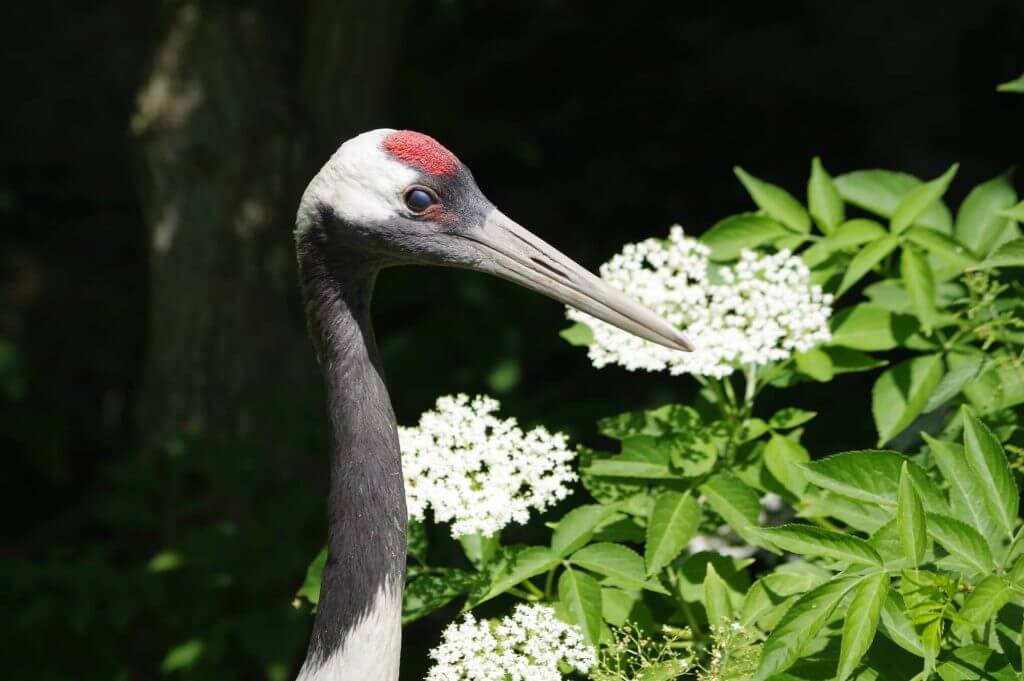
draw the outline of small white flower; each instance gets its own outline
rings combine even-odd
[[[831,314],[832,296],[810,282],[810,273],[803,261],[786,250],[767,256],[745,249],[736,265],[711,269],[709,247],[684,235],[680,226],[673,226],[667,240],[649,239],[636,244],[628,244],[599,269],[604,280],[655,310],[670,323],[685,331],[697,349],[690,353],[672,350],[628,334],[570,307],[566,313],[570,320],[583,322],[592,328],[595,336],[587,354],[598,369],[613,362],[631,370],[668,371],[674,375],[686,373],[721,378],[730,375],[740,365],[764,365],[810,349],[830,338],[828,319]]]
[[[526,524],[531,510],[542,511],[569,495],[571,483],[577,478],[569,464],[576,455],[568,448],[566,436],[539,427],[524,433],[514,418],[501,420],[495,416],[500,404],[491,397],[479,396],[473,399],[463,394],[438,398],[434,410],[423,413],[417,427],[399,427],[409,517],[422,521],[429,507],[436,521],[450,523],[453,538],[475,533],[491,536],[512,522]]]
[[[512,613],[499,621],[477,620],[467,613],[462,621],[453,623],[445,629],[440,645],[429,653],[435,663],[426,676],[426,681],[561,681],[560,662],[582,673],[587,672],[595,663],[595,650],[585,643],[580,630],[557,619],[553,609],[547,606],[519,604]]]

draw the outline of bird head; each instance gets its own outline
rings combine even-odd
[[[555,299],[642,338],[682,351],[693,348],[679,331],[648,308],[623,294],[500,212],[480,191],[470,171],[455,155],[431,137],[414,131],[379,129],[361,134],[345,142],[312,180],[301,200],[297,224],[301,225],[319,224],[327,246],[341,259],[349,252],[378,267],[402,264],[442,265],[485,272],[505,279]]]

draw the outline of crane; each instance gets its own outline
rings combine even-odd
[[[346,140],[311,181],[301,199],[296,220],[295,240],[306,318],[326,387],[330,445],[327,558],[309,648],[298,681],[396,681],[399,669],[407,519],[397,428],[371,323],[370,304],[375,281],[381,269],[402,264],[440,265],[481,271],[501,277],[572,306],[638,336],[678,350],[693,349],[683,335],[649,309],[624,295],[501,213],[482,194],[469,170],[447,149],[428,135],[406,130],[377,129]]]

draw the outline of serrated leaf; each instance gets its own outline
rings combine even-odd
[[[757,526],[761,508],[758,495],[754,490],[727,471],[722,471],[716,474],[700,487],[700,491],[714,511],[720,515],[739,536],[752,543],[756,535],[753,531]]]
[[[738,259],[743,249],[755,249],[760,246],[773,243],[783,237],[793,236],[793,232],[774,219],[753,213],[746,213],[728,217],[716,223],[700,237],[700,241],[712,250],[712,261],[728,261]]]
[[[816,412],[795,408],[784,408],[774,413],[767,423],[772,429],[788,429],[797,427],[806,423],[813,419],[818,414]]]
[[[946,191],[957,171],[959,164],[953,164],[944,174],[937,178],[911,190],[903,197],[893,213],[890,226],[893,233],[898,235],[917,220],[929,207],[940,199]]]
[[[841,283],[837,291],[837,296],[841,295],[852,287],[885,258],[899,245],[900,241],[896,235],[890,234],[869,243],[852,258],[844,273]]]
[[[860,450],[837,454],[812,462],[804,466],[806,478],[820,487],[851,498],[870,503],[885,505],[891,507],[895,504],[900,470],[905,459],[899,453],[885,450]]]
[[[980,354],[976,356],[965,357],[962,362],[945,373],[942,379],[936,387],[924,409],[924,414],[933,411],[958,395],[966,385],[979,376],[988,363],[987,359],[984,355]]]
[[[986,574],[994,571],[994,560],[987,542],[979,532],[964,522],[947,516],[933,513],[927,513],[927,533],[949,553],[957,557],[966,564],[974,567],[978,573]]]
[[[794,358],[795,366],[800,373],[810,377],[815,380],[821,382],[828,382],[834,377],[834,373],[830,356],[820,348],[813,348],[807,351],[799,352],[795,353]]]
[[[771,474],[790,492],[798,498],[802,496],[807,484],[803,471],[802,466],[810,461],[810,455],[801,445],[788,437],[774,433],[764,449],[764,461]]]
[[[468,560],[478,569],[482,567],[492,559],[496,555],[500,545],[500,540],[497,533],[490,536],[486,536],[480,533],[459,536],[458,540]]]
[[[908,471],[908,463],[904,462],[900,473],[896,519],[903,553],[910,565],[916,567],[923,561],[927,545],[927,534],[924,508],[915,490]]]
[[[1008,217],[999,213],[1012,207],[1018,199],[1012,183],[1012,176],[1007,172],[977,186],[968,194],[961,205],[956,217],[954,233],[957,240],[975,253],[984,256],[991,251],[1007,227]]]
[[[894,313],[877,305],[865,303],[841,310],[830,320],[831,336],[830,345],[868,351],[880,351],[894,349],[917,331],[916,321],[911,317]]]
[[[601,587],[595,579],[586,573],[567,567],[562,573],[558,581],[559,599],[573,623],[580,627],[588,643],[595,645],[600,641],[602,618],[602,594]]]
[[[879,445],[886,443],[904,430],[923,410],[943,375],[944,369],[941,354],[933,354],[916,357],[903,362],[885,371],[874,384],[872,392],[872,412],[879,437]]]
[[[759,625],[766,630],[772,628],[762,620],[771,616],[779,607],[785,607],[786,601],[810,590],[822,583],[825,578],[819,575],[804,573],[776,571],[763,576],[748,589],[740,609],[740,621],[745,626]]]
[[[936,283],[934,274],[927,258],[912,246],[906,244],[902,250],[900,265],[901,278],[906,289],[910,296],[915,311],[925,333],[930,334],[937,318],[936,299]]]
[[[842,347],[825,347],[821,349],[828,355],[831,362],[833,373],[837,375],[841,374],[868,371],[886,365],[887,361],[878,359],[858,350]]]
[[[944,661],[937,666],[936,671],[942,681],[1019,681],[1019,676],[1005,657],[998,652],[985,646],[977,645],[973,645],[954,649]]]
[[[754,681],[765,681],[774,675],[787,669],[801,656],[803,646],[814,638],[843,598],[857,583],[856,579],[840,577],[815,588],[797,600],[769,635],[762,648],[761,656]]]
[[[886,236],[888,232],[882,225],[875,221],[862,218],[856,218],[840,224],[834,231],[815,243],[803,252],[801,257],[809,267],[815,267],[827,260],[829,256],[836,252],[852,248]]]
[[[908,229],[905,234],[908,239],[939,259],[958,273],[969,267],[975,265],[978,261],[971,251],[952,238],[940,232],[928,228],[915,226]]]
[[[816,157],[812,160],[812,168],[807,190],[809,210],[823,233],[828,234],[834,231],[844,220],[844,208],[842,200],[833,182],[832,178],[822,165],[820,158]]]
[[[961,636],[966,636],[972,631],[986,624],[1007,603],[1013,595],[1013,591],[1004,577],[994,575],[986,578],[977,584],[965,600],[959,612],[960,620],[954,626],[954,632]]]
[[[807,525],[788,524],[780,526],[760,529],[757,534],[765,541],[783,550],[800,555],[828,557],[835,560],[862,565],[881,566],[883,562],[878,553],[865,541],[854,536]]]
[[[962,518],[984,537],[992,537],[996,528],[995,524],[986,507],[981,481],[973,476],[964,449],[961,445],[933,438],[925,433],[923,436],[931,451],[934,459],[949,487],[950,505],[953,513],[957,518]]]
[[[971,271],[999,269],[1004,269],[1018,267],[1024,267],[1024,238],[1018,238],[1003,244],[997,248],[993,254],[977,265],[970,267]]]
[[[584,546],[592,537],[596,528],[616,512],[613,506],[592,504],[580,506],[570,511],[560,520],[553,533],[551,543],[551,550],[561,556],[567,555]]]
[[[782,188],[754,177],[739,167],[735,167],[734,172],[746,189],[757,206],[766,213],[794,231],[805,234],[810,231],[810,218],[802,204]]]
[[[689,492],[684,494],[673,491],[664,491],[656,499],[647,524],[645,551],[646,569],[648,575],[654,575],[679,555],[695,534],[701,518],[701,511],[697,502]]]
[[[583,472],[592,475],[608,477],[619,477],[649,479],[675,479],[679,477],[669,469],[669,444],[651,435],[626,436],[622,440],[622,454],[605,459],[595,459]]]
[[[891,217],[905,196],[914,189],[922,185],[921,180],[909,174],[879,169],[870,169],[851,172],[834,178],[836,186],[845,201],[880,216]],[[935,202],[916,220],[917,224],[947,233],[952,232],[952,221],[948,209],[940,202]]]
[[[889,590],[889,578],[887,573],[881,572],[863,580],[854,592],[853,598],[847,609],[843,629],[840,656],[836,677],[838,681],[845,681],[855,670],[874,639],[882,609]]]
[[[455,598],[469,591],[474,585],[479,575],[452,568],[434,568],[435,572],[411,573],[407,580],[403,594],[402,619],[403,626],[423,617],[450,602]]]
[[[577,322],[559,332],[559,336],[566,340],[570,345],[582,347],[588,347],[593,343],[594,339],[593,330],[587,325],[581,322]]]
[[[714,625],[721,625],[723,621],[731,618],[733,613],[733,606],[731,600],[729,587],[716,571],[713,564],[709,563],[707,569],[703,585],[704,591],[704,602],[709,624]]]
[[[1011,537],[1016,524],[1019,505],[1019,491],[999,441],[984,424],[973,415],[967,408],[963,406],[962,413],[964,424],[964,445],[966,458],[969,469],[978,481],[983,494],[986,507],[1000,528],[1007,536]]]
[[[587,546],[577,551],[568,559],[574,564],[607,577],[614,583],[627,588],[641,588],[665,594],[670,593],[658,583],[647,579],[644,567],[644,562],[640,555],[631,549],[619,544],[602,542]]]
[[[547,547],[532,546],[528,547],[508,547],[505,551],[500,564],[492,566],[491,581],[483,590],[482,595],[467,602],[467,607],[473,607],[499,595],[528,579],[556,567],[561,562],[561,558]]]
[[[881,630],[884,635],[905,650],[919,657],[925,658],[926,654],[925,648],[915,627],[906,616],[903,600],[899,593],[895,591],[889,591],[882,608],[881,617]]]

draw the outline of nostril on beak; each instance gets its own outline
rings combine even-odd
[[[564,279],[568,280],[568,275],[562,270],[539,258],[530,256],[531,261],[558,276]]]

